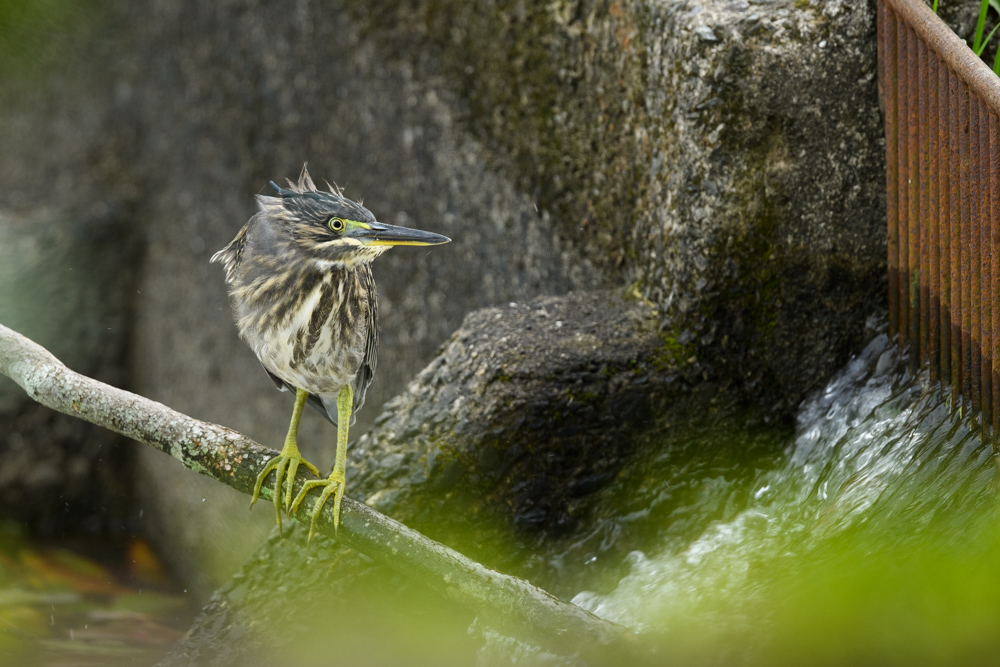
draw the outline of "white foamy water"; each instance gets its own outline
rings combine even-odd
[[[767,607],[761,602],[775,579],[811,560],[821,559],[837,545],[860,534],[904,542],[917,549],[934,540],[953,539],[969,518],[991,506],[994,471],[991,449],[956,416],[949,414],[946,394],[925,389],[926,381],[911,382],[900,354],[884,335],[877,338],[824,388],[801,407],[794,439],[776,468],[760,473],[746,495],[744,509],[731,518],[711,524],[691,541],[667,546],[657,553],[632,552],[629,573],[606,596],[583,590],[572,601],[604,618],[644,631],[668,632],[675,626],[707,625],[752,628],[766,625]],[[944,515],[955,527],[953,532],[927,529]]]

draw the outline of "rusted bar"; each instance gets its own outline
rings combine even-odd
[[[890,338],[895,338],[899,333],[899,321],[900,313],[899,302],[900,258],[897,196],[899,188],[898,170],[897,94],[898,84],[897,76],[896,19],[895,15],[884,2],[879,2],[879,33],[882,58],[881,62],[882,90],[884,105],[886,152],[886,199],[888,234],[887,244],[888,257],[889,313]]]
[[[907,187],[908,212],[907,220],[909,247],[908,251],[909,269],[908,301],[909,311],[910,368],[915,373],[919,368],[922,351],[920,335],[920,270],[921,266],[919,209],[920,203],[920,134],[919,93],[920,86],[919,69],[919,50],[917,37],[913,29],[907,28],[907,93],[908,97],[907,110],[907,142],[908,146]]]
[[[992,372],[993,362],[991,357],[993,332],[992,323],[991,282],[992,248],[991,219],[992,207],[991,202],[992,194],[989,188],[990,174],[990,115],[985,103],[978,102],[979,116],[978,138],[980,147],[979,154],[979,175],[977,179],[979,186],[980,276],[980,344],[982,420],[982,430],[984,434],[989,431],[992,420]]]
[[[907,30],[904,23],[896,16],[897,72],[897,90],[896,94],[898,147],[897,187],[897,216],[899,247],[899,336],[901,343],[909,343],[909,288],[910,274],[909,255],[908,192],[907,182],[909,166],[907,125],[909,92],[908,60],[907,56],[908,48]]]
[[[940,381],[941,375],[940,276],[941,249],[939,229],[940,170],[938,160],[941,151],[939,139],[939,131],[941,124],[938,102],[939,92],[938,88],[940,63],[935,54],[929,52],[927,76],[929,110],[928,127],[929,140],[928,145],[928,198],[929,202],[928,217],[928,244],[930,248],[929,281],[929,367],[932,381]]]
[[[959,143],[961,231],[959,239],[961,251],[961,323],[963,396],[971,400],[973,383],[970,333],[971,329],[971,261],[971,199],[970,184],[969,89],[962,82],[959,103],[960,139]]]
[[[975,55],[962,39],[957,36],[925,3],[905,0],[884,0],[904,24],[908,25],[944,62],[952,70],[966,83],[979,99],[983,101],[993,113],[1000,114],[1000,89],[997,85],[997,78],[988,65]]]
[[[962,299],[963,287],[961,277],[961,205],[960,142],[961,132],[960,103],[962,86],[957,75],[949,69],[950,132],[950,154],[949,208],[951,287],[951,360],[952,382],[951,406],[954,411],[962,404],[961,393],[964,386],[961,327],[962,315]]]
[[[950,385],[953,407],[965,406],[974,418],[981,414],[984,436],[991,431],[1000,437],[1000,143],[1000,80],[925,4],[911,0],[878,0],[878,74],[885,119],[890,332],[910,348],[911,370],[927,362],[932,380]]]
[[[969,194],[970,245],[968,246],[970,258],[970,321],[968,333],[970,340],[971,364],[971,397],[973,414],[978,413],[982,408],[981,377],[981,343],[982,339],[981,320],[981,207],[982,195],[980,185],[982,181],[981,154],[980,145],[980,100],[970,93],[969,102],[969,130],[968,134],[969,152]]]
[[[950,231],[948,222],[949,210],[950,179],[949,175],[950,119],[948,101],[949,79],[948,70],[941,62],[937,60],[938,90],[938,107],[939,121],[937,125],[938,138],[938,151],[934,157],[939,180],[938,195],[938,209],[940,325],[937,335],[940,342],[940,370],[943,385],[951,385],[951,351],[950,338],[951,334],[950,251]]]
[[[1000,284],[1000,224],[1000,120],[996,114],[990,114],[989,131],[990,144],[989,157],[990,208],[989,224],[991,239],[991,275],[989,295],[992,325],[991,352],[992,367],[991,371],[993,443],[995,448],[1000,429],[1000,375],[998,369],[1000,358]]]
[[[918,197],[920,240],[919,303],[920,363],[925,365],[931,359],[930,328],[931,249],[934,245],[930,233],[931,229],[930,212],[930,118],[930,77],[926,43],[918,40],[918,151],[919,176],[918,189]],[[932,371],[932,379],[936,379],[936,367]]]

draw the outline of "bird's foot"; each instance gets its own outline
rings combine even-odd
[[[335,469],[327,479],[311,480],[304,483],[291,507],[291,513],[295,513],[309,491],[317,487],[323,487],[321,494],[314,505],[310,515],[311,519],[308,539],[310,543],[314,535],[317,521],[323,507],[332,494],[334,498],[333,517],[335,532],[339,526],[340,511],[341,503],[346,487],[346,477],[344,471],[339,471]]]
[[[297,449],[290,452],[283,449],[281,454],[269,460],[257,477],[250,505],[251,509],[258,499],[260,491],[264,481],[271,471],[275,471],[275,482],[273,494],[273,502],[276,514],[276,520],[280,531],[281,525],[282,486],[284,482],[284,503],[286,512],[290,513],[292,509],[292,493],[298,467],[302,464],[318,477],[319,473],[317,468],[309,462],[303,459]]]

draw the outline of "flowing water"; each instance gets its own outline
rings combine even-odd
[[[884,335],[877,338],[819,393],[801,406],[794,439],[773,468],[751,472],[751,483],[734,484],[732,492],[740,496],[728,517],[707,524],[691,539],[669,542],[660,551],[634,552],[629,556],[630,570],[610,593],[579,592],[574,602],[606,618],[629,626],[656,640],[665,662],[723,664],[957,664],[959,659],[978,664],[1000,664],[1000,546],[994,485],[996,469],[992,448],[958,415],[949,410],[948,395],[928,388],[926,378],[910,378],[904,356]]]

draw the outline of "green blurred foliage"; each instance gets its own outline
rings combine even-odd
[[[30,81],[39,76],[46,66],[72,55],[74,36],[87,29],[92,23],[91,19],[103,10],[104,3],[97,0],[86,2],[82,0],[0,0],[0,80],[15,80]]]
[[[650,629],[644,639],[658,646],[665,665],[815,666],[896,665],[911,667],[958,665],[1000,665],[1000,523],[995,518],[985,523],[978,537],[935,547],[921,547],[893,542],[893,537],[847,540],[817,553],[759,563],[753,576],[758,590],[748,591],[756,600],[735,600],[724,585],[689,593],[704,597],[690,616],[668,613],[648,618]],[[641,600],[638,605],[651,604],[653,600]]]
[[[814,559],[793,576],[781,581],[773,594],[775,636],[759,664],[859,665],[1000,665],[1000,522],[993,518],[983,522],[983,530],[972,540],[957,539],[945,544],[915,549],[910,545],[868,538],[844,544],[821,559]],[[946,538],[947,526],[942,526],[940,537]]]

